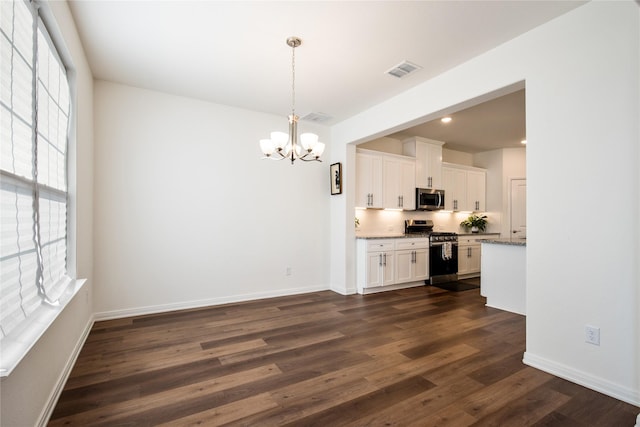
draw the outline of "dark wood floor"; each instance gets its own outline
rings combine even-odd
[[[525,347],[525,319],[521,316],[486,307],[477,289],[454,293],[430,286],[363,296],[341,296],[330,291],[95,323],[53,414],[50,425],[107,426],[195,425],[296,426],[412,426],[633,426],[640,409],[523,365],[522,358]]]

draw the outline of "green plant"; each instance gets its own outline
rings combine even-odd
[[[360,224],[360,222],[359,218],[355,217],[355,225],[356,229]]]
[[[460,225],[466,228],[476,227],[483,232],[486,228],[487,222],[486,215],[479,216],[474,214],[475,215],[471,215],[460,223]]]

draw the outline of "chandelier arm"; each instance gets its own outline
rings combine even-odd
[[[300,160],[307,162],[313,161],[317,161],[322,162],[319,157],[307,158],[311,153],[312,152],[307,152],[307,153],[297,158]]]

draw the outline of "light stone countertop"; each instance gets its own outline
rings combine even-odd
[[[517,246],[526,246],[526,239],[518,238],[511,239],[507,238],[498,238],[494,239],[490,238],[489,239],[485,239],[481,241],[481,243],[490,244],[508,245]]]
[[[404,238],[424,238],[428,237],[430,233],[418,234],[371,234],[367,233],[359,234],[356,233],[356,239],[381,239]],[[458,236],[469,236],[480,237],[487,236],[488,240],[495,240],[488,236],[499,236],[499,233],[458,233]]]

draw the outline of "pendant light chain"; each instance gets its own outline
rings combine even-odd
[[[296,45],[292,46],[292,115],[296,116],[295,115],[295,49]]]

